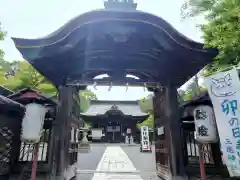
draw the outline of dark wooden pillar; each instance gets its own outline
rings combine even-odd
[[[182,139],[181,124],[180,117],[179,104],[178,99],[177,88],[173,86],[169,86],[167,87],[166,88],[166,94],[165,94],[167,101],[166,113],[168,121],[167,120],[166,126],[168,126],[169,132],[168,131],[169,151],[169,163],[171,172],[172,180],[180,180],[185,179],[185,174],[184,163],[183,158],[184,160],[183,153],[183,144]]]
[[[71,121],[71,117],[73,102],[73,91],[72,87],[61,86],[60,88],[59,86],[59,102],[57,111],[56,118],[54,125],[54,139],[55,143],[54,148],[55,155],[54,156],[53,161],[55,172],[59,180],[63,180],[64,176],[64,172],[68,165],[68,156],[70,136],[70,132],[71,128],[70,125]]]
[[[179,106],[178,102],[177,91],[175,87],[168,86],[162,89],[155,90],[154,94],[155,94],[153,101],[154,113],[155,125],[157,132],[159,127],[163,133],[159,135],[156,131],[156,145],[155,143],[156,151],[156,159],[158,175],[164,179],[178,180],[184,179],[185,175],[183,157],[183,144],[181,140],[182,139],[180,119]]]

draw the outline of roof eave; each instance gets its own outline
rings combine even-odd
[[[74,18],[54,32],[49,35],[42,38],[35,39],[11,38],[14,42],[16,47],[20,50],[23,55],[27,53],[28,50],[33,49],[38,49],[38,50],[47,46],[50,46],[55,44],[61,42],[79,28],[83,26],[106,21],[141,22],[147,26],[147,25],[155,27],[164,32],[169,36],[169,40],[171,39],[177,41],[175,42],[191,49],[200,50],[202,51],[203,44],[190,39],[182,34],[167,22],[163,19],[154,15],[147,13],[139,11],[132,11],[128,12],[122,11],[94,10],[96,11],[91,11],[80,15]],[[211,52],[216,53],[216,51],[208,50]],[[40,54],[35,54],[36,58]]]

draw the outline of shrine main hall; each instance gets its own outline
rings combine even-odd
[[[87,124],[91,124],[92,129],[99,128],[103,129],[103,134],[105,134],[102,140],[105,142],[124,142],[126,133],[129,128],[133,136],[134,140],[139,140],[140,132],[136,125],[142,122],[147,119],[148,116],[149,115],[141,111],[138,101],[110,101],[92,100],[90,106],[87,111],[81,114],[82,118]]]

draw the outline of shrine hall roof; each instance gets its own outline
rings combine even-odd
[[[123,115],[129,116],[133,116],[137,117],[142,116],[147,116],[147,114],[141,111],[138,101],[108,101],[95,100],[91,101],[91,104],[89,108],[85,113],[81,113],[82,115],[87,116],[96,116],[103,115],[111,111],[111,110],[116,111],[122,112]]]
[[[167,22],[163,19],[154,15],[140,11],[128,11],[108,10],[97,10],[85,13],[71,20],[56,31],[42,38],[34,39],[13,38],[15,45],[24,58],[37,69],[40,73],[46,77],[57,86],[68,84],[78,84],[89,82],[90,85],[97,75],[108,73],[112,79],[108,80],[106,83],[122,81],[126,84],[126,74],[131,74],[141,78],[138,80],[133,80],[139,83],[152,82],[158,82],[162,85],[167,85],[171,84],[178,87],[185,83],[189,78],[193,76],[214,58],[217,54],[217,50],[213,49],[205,49],[203,44],[191,40],[180,33]],[[131,84],[136,83],[129,80]]]
[[[8,96],[14,93],[14,92],[1,85],[0,86],[0,95],[4,96]]]
[[[52,97],[50,97],[36,90],[29,88],[26,88],[22,89],[14,93],[13,93],[8,96],[7,97],[15,101],[20,101],[26,99],[31,99],[40,100],[40,102],[49,104],[53,105],[57,105],[58,104],[57,100],[56,100]]]
[[[11,110],[16,111],[14,110],[18,111],[21,110],[19,111],[24,111],[24,109],[25,109],[23,105],[6,97],[1,95],[0,96],[0,106],[1,112],[3,109],[3,111],[5,110],[10,112]]]

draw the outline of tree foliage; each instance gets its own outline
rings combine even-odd
[[[3,31],[1,26],[1,22],[0,25],[0,41],[3,41],[5,37],[6,33],[6,32]],[[0,50],[0,63],[3,59],[4,55],[4,52],[1,48]]]
[[[89,108],[91,100],[97,100],[97,97],[92,91],[88,90],[82,90],[84,91],[80,91],[79,96],[80,94],[80,106],[81,112],[83,112],[87,111],[88,107]]]
[[[183,90],[179,89],[178,92],[181,100],[180,102],[188,101],[193,99],[194,97],[199,95],[201,93],[207,91],[207,89],[199,84],[198,77],[197,79],[193,79],[186,87],[185,90]]]
[[[145,113],[152,113],[153,107],[153,103],[152,101],[153,95],[148,95],[148,96],[141,99],[140,98],[139,104],[141,111]]]
[[[42,92],[51,96],[55,96],[57,92],[57,89],[45,78],[32,67],[28,62],[24,61],[16,61],[10,62],[3,60],[1,63],[2,67],[0,70],[0,84],[14,91],[17,91],[24,88],[30,88],[38,90]],[[16,72],[15,76],[10,76],[6,79],[5,80],[4,74],[10,70],[11,66],[14,66],[18,66],[19,70],[19,71]]]
[[[140,98],[139,104],[141,111],[145,113],[149,114],[149,116],[146,120],[141,123],[138,123],[136,127],[140,129],[141,126],[147,126],[153,128],[154,126],[153,106],[153,95],[148,95],[148,96],[141,99]],[[188,85],[185,90],[179,89],[178,91],[179,99],[179,103],[181,103],[185,101],[188,101],[192,99],[197,95],[196,92],[196,85],[198,89],[198,90],[200,93],[206,91],[208,91],[203,87],[195,84],[194,80],[193,82]]]
[[[214,59],[213,63],[208,65],[202,75],[207,75],[210,73],[224,69],[230,66],[239,64],[240,48],[240,0],[186,0],[182,7],[182,14],[183,18],[188,18],[195,17],[201,15],[205,17],[207,23],[200,25],[203,32],[203,37],[206,47],[215,48],[219,49],[219,55]]]
[[[11,90],[16,91],[26,88],[31,88],[39,91],[49,96],[56,96],[57,94],[57,88],[54,86],[44,77],[38,72],[26,61],[16,61],[10,62],[3,60],[1,61],[0,62],[0,84]],[[96,95],[92,92],[89,90],[84,90],[79,93],[80,99],[80,110],[83,112],[87,110],[90,104],[90,100],[97,99]],[[18,66],[19,70],[16,72],[15,76],[10,76],[6,79],[5,80],[4,74],[11,69],[12,66]]]
[[[136,125],[139,130],[141,127],[142,126],[147,126],[153,128],[154,126],[153,108],[153,100],[152,102],[153,95],[149,95],[139,100],[139,105],[142,112],[149,114],[148,118],[141,123],[137,123],[137,125]]]
[[[148,118],[144,121],[142,123],[138,123],[137,126],[138,130],[139,129],[143,126],[148,126],[150,128],[154,128],[154,119],[153,114],[149,114]]]

